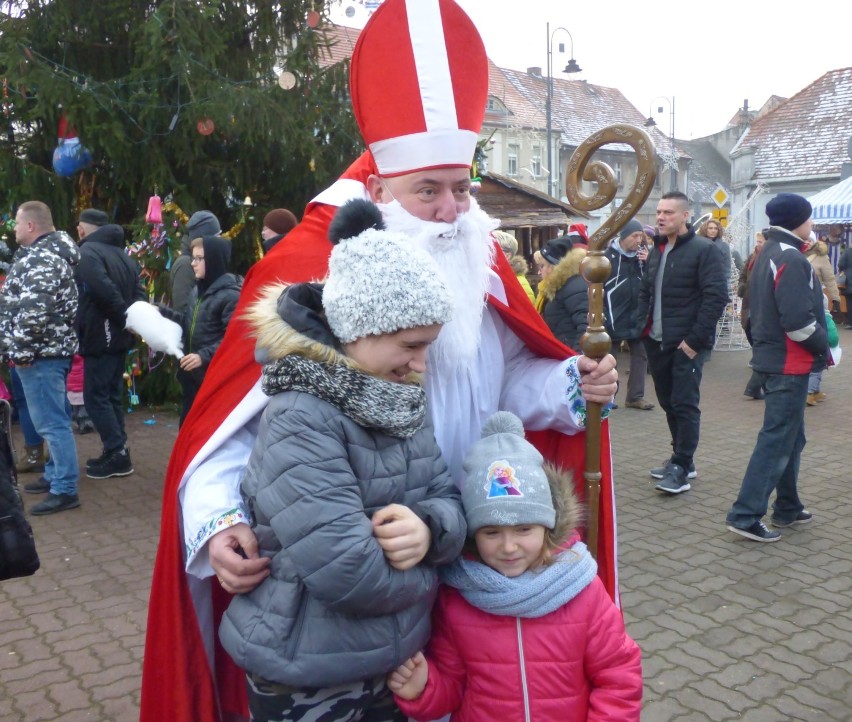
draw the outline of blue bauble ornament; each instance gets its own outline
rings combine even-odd
[[[53,154],[53,166],[56,173],[62,177],[69,177],[89,165],[92,161],[92,156],[90,151],[80,143],[79,138],[69,138],[61,139]]]

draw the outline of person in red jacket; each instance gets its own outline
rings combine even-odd
[[[469,533],[474,543],[469,553],[440,572],[443,584],[433,616],[433,636],[426,650],[405,662],[387,678],[401,711],[418,720],[432,720],[451,713],[453,722],[532,719],[538,722],[639,721],[642,695],[641,651],[626,633],[622,617],[596,575],[596,565],[585,545],[571,532],[579,519],[570,479],[544,463],[541,454],[525,440],[522,421],[509,412],[498,412],[484,425],[483,438],[472,446],[464,464],[466,478],[461,492]]]

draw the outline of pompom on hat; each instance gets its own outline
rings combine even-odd
[[[380,210],[375,204],[357,198],[348,202],[337,211],[329,229],[329,237],[334,246],[329,261],[329,274],[324,286],[323,305],[329,325],[336,338],[345,344],[367,336],[393,333],[404,329],[446,323],[452,316],[452,296],[436,263],[429,254],[402,235],[385,230]]]
[[[453,0],[386,0],[373,14],[360,35],[352,55],[350,75],[350,90],[355,118],[381,176],[390,177],[433,168],[470,168],[484,116],[488,90],[488,64],[483,41],[471,20]]]
[[[765,210],[770,226],[777,226],[792,231],[807,221],[812,216],[812,207],[809,201],[802,196],[790,193],[780,193],[767,203]]]
[[[517,416],[508,412],[496,412],[484,425],[481,439],[472,445],[464,461],[465,478],[462,489],[462,500],[470,537],[484,526],[511,526],[525,524],[539,524],[552,530],[557,520],[549,482],[543,467],[544,458],[524,437],[523,424]]]

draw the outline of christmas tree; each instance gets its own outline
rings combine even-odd
[[[156,192],[188,214],[199,209],[211,209],[221,220],[223,229],[246,229],[234,237],[234,270],[243,271],[256,259],[259,219],[271,207],[290,207],[299,216],[306,202],[340,173],[361,151],[361,142],[349,108],[345,63],[322,70],[317,57],[327,43],[323,31],[325,8],[307,0],[201,3],[178,0],[149,1],[141,0],[28,0],[0,4],[0,77],[3,83],[0,143],[0,212],[8,213],[23,200],[40,199],[51,205],[57,227],[72,229],[80,209],[92,205],[106,210],[116,222],[139,228],[138,242],[149,232],[143,226],[149,197]],[[174,246],[175,229],[166,213],[166,240]],[[64,141],[58,163],[55,150]]]

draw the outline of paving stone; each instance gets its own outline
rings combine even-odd
[[[611,423],[618,507],[621,592],[627,629],[642,645],[645,680],[643,722],[778,722],[827,720],[849,722],[852,695],[852,534],[842,501],[848,496],[848,409],[852,407],[852,364],[842,364],[823,379],[832,402],[807,410],[807,445],[802,458],[800,494],[816,519],[810,526],[785,531],[779,544],[756,544],[727,532],[723,521],[737,491],[763,417],[763,404],[742,401],[748,352],[715,352],[705,369],[702,391],[702,435],[696,462],[699,473],[691,492],[670,499],[655,491],[647,470],[668,456],[666,422],[659,407],[652,412],[615,411]],[[151,414],[136,411],[127,422],[136,474],[121,480],[80,480],[81,509],[32,520],[43,568],[33,577],[0,583],[0,721],[5,722],[131,722],[138,718],[140,678],[151,571],[156,550],[164,469],[177,431],[174,417],[157,413],[153,427],[143,423]],[[100,453],[99,443],[90,435],[77,438],[80,460]],[[653,386],[649,377],[645,394],[653,401]]]

